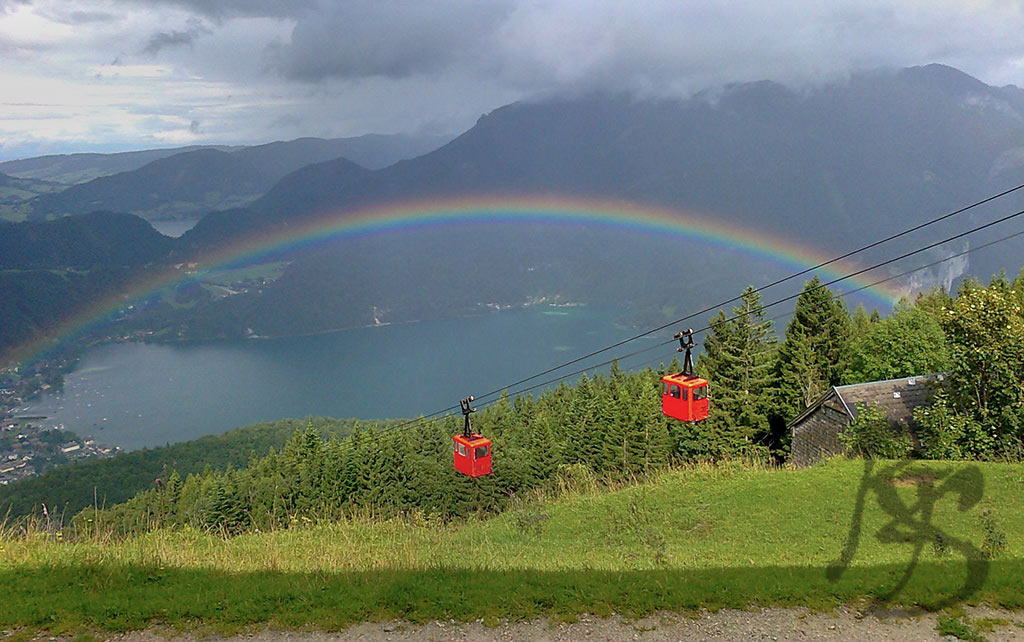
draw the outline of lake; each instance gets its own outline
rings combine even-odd
[[[48,422],[129,450],[188,440],[256,422],[306,416],[356,417],[365,419],[415,417],[458,404],[460,398],[489,391],[635,334],[636,330],[619,324],[623,311],[592,306],[574,307],[537,306],[451,320],[363,328],[320,335],[263,340],[238,340],[181,344],[120,343],[87,350],[75,371],[67,375],[64,392],[37,399],[26,413],[48,415]],[[644,358],[670,360],[673,348],[666,346],[633,360],[642,364]],[[624,352],[640,349],[667,338],[662,336],[625,345]],[[600,355],[588,363],[599,363],[612,355]],[[567,370],[571,371],[588,365],[586,361]]]
[[[169,220],[162,220],[150,221],[151,226],[157,231],[165,236],[174,237],[179,237],[196,225],[199,219],[173,219]]]

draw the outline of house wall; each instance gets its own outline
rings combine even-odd
[[[822,403],[809,415],[793,426],[790,463],[799,466],[807,466],[822,458],[846,451],[837,436],[849,426],[851,419],[834,394]]]

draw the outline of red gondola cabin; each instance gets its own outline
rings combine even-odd
[[[686,422],[696,422],[707,419],[709,413],[708,392],[708,381],[702,378],[682,373],[666,375],[662,377],[662,410],[665,415]]]
[[[662,380],[662,410],[664,415],[686,422],[697,422],[707,419],[709,415],[708,388],[708,380],[694,375],[692,356],[692,349],[695,344],[693,338],[693,329],[673,335],[680,343],[678,351],[685,352],[682,371],[678,373],[663,375]]]
[[[492,463],[491,440],[478,433],[473,432],[469,415],[477,411],[470,406],[475,397],[471,396],[459,401],[464,418],[464,429],[462,434],[453,435],[454,449],[454,466],[457,472],[461,473],[473,478],[484,476],[492,473]]]
[[[454,449],[454,467],[459,472],[473,478],[491,474],[492,470],[491,443],[490,439],[474,433],[468,438],[461,434],[453,435]]]

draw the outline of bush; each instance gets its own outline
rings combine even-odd
[[[985,430],[973,417],[952,408],[945,391],[938,391],[931,406],[923,406],[914,410],[914,421],[920,425],[920,436],[923,457],[930,459],[950,459],[954,460],[973,459],[991,459],[995,453],[996,441],[992,430]]]
[[[899,459],[906,457],[910,454],[912,443],[905,429],[894,429],[878,407],[861,404],[858,408],[858,414],[847,430],[839,435],[839,440],[853,455],[868,458]]]

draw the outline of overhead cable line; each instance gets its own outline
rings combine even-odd
[[[816,286],[806,291],[815,291],[854,277],[858,275],[901,260],[1017,217],[1024,214],[1024,209],[950,237],[850,274]],[[912,274],[989,247],[1024,235],[1022,230],[897,274],[889,276],[841,293],[835,294],[836,298],[842,298]],[[518,395],[549,386],[569,378],[605,367],[617,361],[625,360],[675,343],[675,338],[663,342],[561,375],[527,387],[512,391],[511,394]],[[449,413],[459,407],[453,406],[397,424],[381,428],[380,433],[393,431],[424,422],[428,424],[454,416]],[[751,310],[716,321],[694,331],[694,334],[701,334],[722,324],[747,317],[755,312]],[[761,311],[799,297],[803,292],[759,306]],[[775,321],[787,317],[791,313],[784,313],[764,320]],[[494,401],[481,404],[483,408],[493,405]],[[545,373],[521,381],[526,383]],[[517,384],[513,384],[501,390],[506,391]],[[741,297],[736,297],[728,302],[738,301]],[[694,317],[690,314],[684,320]],[[656,357],[660,359],[670,355]]]
[[[1002,237],[975,247],[967,249],[957,253],[921,266],[860,286],[854,289],[835,294],[835,298],[842,298],[887,282],[898,279],[972,253],[1017,237],[1024,236],[1024,230]],[[711,323],[705,328],[693,332],[697,334],[716,327],[721,323],[725,323],[742,318],[754,312],[750,311],[737,314],[732,317]],[[764,322],[774,322],[788,317],[792,314],[787,312],[764,319]],[[670,343],[675,343],[674,339],[659,344],[648,349],[661,347]],[[640,365],[650,365],[653,360],[649,360]],[[610,363],[610,361],[597,367],[601,367]],[[631,354],[623,358],[628,358],[635,355]]]
[[[1010,239],[1024,235],[1024,231],[1020,231],[1001,238],[895,275],[890,276],[836,295],[838,299],[937,265],[970,253]],[[934,244],[919,249],[896,258],[817,286],[805,291],[814,291],[853,277],[859,274],[888,264],[927,250],[998,223],[1024,214],[1024,209],[1015,213]],[[529,387],[516,390],[514,394],[520,394],[556,383],[564,379],[609,365],[617,360],[626,359],[677,342],[674,338],[658,344],[563,375]],[[694,331],[693,334],[700,334],[722,324],[749,316],[754,311],[746,311],[715,322]],[[799,297],[803,292],[759,306],[761,311]],[[790,313],[786,313],[765,320],[772,321],[787,317]]]
[[[1023,183],[955,210],[903,230],[797,272],[758,287],[752,292],[760,292],[838,262],[865,251],[933,225],[1023,189]],[[740,300],[741,296],[735,296],[675,320],[632,336],[602,348],[539,372],[530,376],[497,388],[475,397],[479,401],[494,396],[501,392],[583,361],[672,326],[707,313]],[[460,407],[456,404],[398,425],[401,427],[420,420],[433,418],[455,410]]]
[[[943,215],[929,220],[868,244],[756,288],[753,292],[759,292],[805,275],[863,252],[951,218],[1020,190],[1024,189],[1024,183]],[[485,399],[508,389],[522,384],[598,355],[672,326],[738,301],[742,297],[736,296],[670,322],[622,340],[600,349],[573,359],[530,376],[480,395],[476,399]],[[456,409],[455,405],[442,412]]]
[[[859,275],[888,265],[996,225],[1024,214],[1023,209],[995,220],[898,256],[826,282],[820,283],[809,291],[825,288]],[[504,391],[537,378],[571,364],[620,346],[628,342],[648,335],[699,315],[711,312],[723,305],[741,300],[742,296],[737,296],[722,304],[706,308],[699,312],[682,317],[681,319],[659,327],[574,360],[563,365],[523,379],[518,382],[502,388],[498,392]],[[800,297],[802,292],[783,297],[761,307],[766,309]],[[706,326],[693,333],[698,334],[712,328],[712,326]],[[491,396],[497,393],[491,392],[476,398],[481,399]],[[532,386],[516,392],[531,390],[538,386]],[[891,277],[878,282],[882,283],[898,277]],[[768,286],[752,290],[757,293]],[[855,290],[865,289],[876,284]]]

